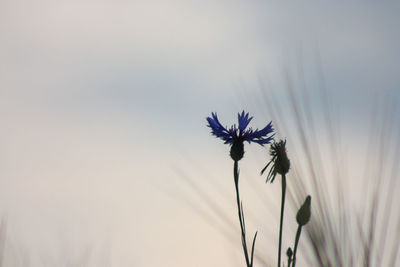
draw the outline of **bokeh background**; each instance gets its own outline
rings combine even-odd
[[[277,137],[287,138],[289,154],[293,164],[307,168],[307,158],[301,156],[302,147],[290,96],[302,104],[300,111],[310,107],[317,143],[328,173],[336,166],[324,154],[333,138],[341,160],[350,174],[344,187],[349,191],[355,208],[363,209],[363,201],[356,201],[365,193],[362,186],[371,182],[365,180],[367,146],[378,140],[369,136],[382,125],[390,126],[394,133],[383,130],[379,136],[386,140],[387,134],[397,141],[399,123],[400,83],[398,72],[400,65],[399,3],[392,1],[377,2],[369,1],[334,2],[300,1],[293,2],[267,1],[151,1],[65,0],[49,1],[0,0],[0,171],[1,257],[3,266],[243,266],[234,198],[232,162],[228,156],[229,147],[210,135],[205,118],[216,110],[224,126],[236,123],[236,113],[244,109],[255,116],[251,126],[261,128],[272,120],[277,127]],[[279,220],[280,183],[266,185],[258,173],[268,160],[268,148],[246,144],[246,156],[241,163],[242,196],[249,220],[249,233],[259,230],[258,255],[274,266]],[[295,222],[289,215],[284,221],[288,228],[286,246],[294,240]],[[326,126],[326,111],[331,115],[334,134]],[[281,109],[271,109],[278,102]]]

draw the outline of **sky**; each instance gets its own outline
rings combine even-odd
[[[318,98],[322,83],[325,87],[334,117],[341,125],[340,133],[348,151],[360,152],[376,103],[390,103],[395,106],[400,102],[399,80],[400,42],[398,11],[400,7],[394,0],[377,3],[370,1],[333,2],[299,1],[293,3],[277,1],[111,1],[107,0],[53,1],[21,1],[1,0],[0,6],[0,121],[3,129],[0,133],[0,213],[3,217],[5,237],[4,261],[6,266],[162,266],[231,266],[242,260],[239,240],[229,241],[196,210],[196,206],[204,207],[204,199],[195,194],[197,185],[192,187],[184,182],[186,176],[192,177],[232,215],[229,219],[236,223],[231,175],[231,162],[227,156],[228,148],[210,135],[205,118],[215,110],[226,125],[234,124],[237,112],[244,109],[254,115],[253,127],[260,128],[273,119],[261,98],[260,80],[273,90],[275,99],[287,104],[285,89],[291,80],[298,95],[302,96],[301,86],[307,87],[311,106],[315,113],[317,132],[322,134],[324,104]],[[269,249],[276,237],[264,230],[261,246]],[[251,166],[260,163],[255,159],[243,161],[243,174],[254,172]],[[266,149],[252,145],[250,151],[265,156]],[[226,199],[220,196],[215,184],[226,190]],[[289,127],[296,119],[284,111]],[[267,212],[273,216],[278,212],[276,199],[276,205]],[[280,137],[296,136],[296,132],[280,133]],[[395,111],[392,118],[397,122],[399,113]],[[280,189],[276,185],[265,193]]]

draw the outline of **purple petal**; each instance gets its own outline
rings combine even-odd
[[[241,132],[243,132],[246,128],[253,117],[250,117],[249,119],[249,113],[245,114],[245,113],[243,110],[242,113],[238,113],[238,127]]]
[[[260,130],[256,129],[255,131],[251,133],[252,138],[256,138],[258,139],[266,136],[274,131],[272,124],[272,120],[267,126]]]
[[[216,113],[212,113],[212,118],[208,117],[207,116],[208,125],[212,130],[212,134],[219,138],[220,138],[226,142],[224,143],[230,143],[232,138],[232,137],[226,128],[222,126],[218,119],[217,115]]]
[[[233,144],[235,140],[240,141],[254,142],[262,145],[270,143],[273,139],[274,134],[273,133],[272,121],[267,126],[260,130],[257,129],[254,131],[250,128],[246,130],[249,123],[253,117],[249,117],[249,113],[241,112],[243,113],[238,113],[238,128],[235,124],[228,129],[226,127],[222,126],[218,119],[217,114],[213,112],[211,117],[207,117],[208,125],[206,125],[212,129],[211,133],[215,136],[223,140],[225,144]]]
[[[272,134],[274,129],[273,130],[272,123],[271,121],[267,126],[260,130],[258,130],[258,129],[254,131],[250,129],[246,131],[243,135],[245,141],[258,143],[258,144],[262,145],[270,143],[273,139],[274,134],[273,134]],[[270,134],[271,134],[273,135],[267,136]]]

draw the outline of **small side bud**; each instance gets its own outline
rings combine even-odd
[[[287,255],[289,259],[291,259],[293,255],[293,252],[291,248],[289,247],[287,250],[286,255]]]
[[[231,158],[235,161],[238,161],[243,158],[244,152],[244,145],[242,141],[237,141],[233,143],[231,147],[230,154]]]
[[[311,196],[307,196],[305,201],[298,211],[296,217],[297,222],[300,226],[304,226],[305,225],[309,222],[311,214]]]

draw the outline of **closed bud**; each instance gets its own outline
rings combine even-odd
[[[301,207],[298,211],[296,217],[297,222],[300,226],[304,226],[305,225],[309,222],[311,215],[311,196],[307,196],[305,201]]]
[[[293,255],[293,252],[291,248],[289,247],[287,250],[286,255],[287,255],[289,259],[291,259]]]

